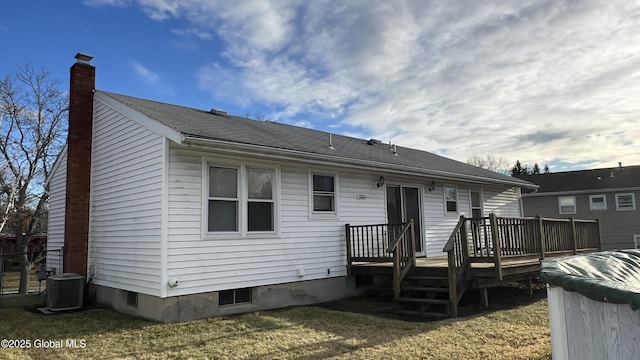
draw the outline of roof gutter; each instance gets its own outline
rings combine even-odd
[[[392,171],[406,175],[421,176],[427,176],[439,179],[451,179],[476,183],[485,183],[490,182],[496,184],[537,189],[537,185],[530,183],[529,184],[516,181],[501,180],[478,176],[448,172],[444,171],[424,169],[405,165],[397,165],[372,161],[339,157],[330,155],[316,154],[294,150],[286,149],[282,149],[259,145],[240,143],[222,140],[205,138],[183,134],[181,143],[196,146],[203,146],[209,149],[244,155],[249,155],[253,156],[260,155],[273,159],[295,161],[308,160],[326,165],[353,168],[357,168],[367,170]]]

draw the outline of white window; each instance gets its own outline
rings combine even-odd
[[[470,201],[471,208],[471,212],[472,218],[479,218],[483,217],[483,199],[481,190],[471,190],[470,193],[471,203]]]
[[[634,248],[636,249],[640,249],[640,235],[634,235]]]
[[[457,196],[458,191],[456,186],[445,185],[444,190],[445,212],[448,213],[458,213],[458,208],[457,204],[458,200],[458,194]]]
[[[607,210],[606,195],[602,194],[600,195],[591,195],[589,196],[590,204],[590,210]]]
[[[207,226],[208,232],[238,232],[239,197],[238,196],[238,168],[227,168],[225,167],[209,166],[208,214],[207,219],[208,219]]]
[[[633,193],[622,193],[618,194],[615,194],[616,206],[616,210],[619,211],[635,210],[635,194]]]
[[[559,211],[560,214],[576,214],[576,200],[575,196],[560,196],[562,197],[558,197]]]
[[[213,234],[228,233],[275,232],[276,207],[275,196],[276,173],[275,169],[266,169],[243,166],[229,166],[207,165],[207,181],[208,185],[207,194],[207,204],[205,209],[206,225],[205,233]]]
[[[247,207],[247,229],[249,232],[254,231],[274,231],[274,198],[273,194],[274,170],[255,169],[249,168],[247,171],[248,198]]]
[[[312,189],[313,213],[336,213],[336,184],[334,175],[316,174],[312,174]]]

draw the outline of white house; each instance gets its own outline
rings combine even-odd
[[[48,268],[83,274],[95,287],[98,301],[123,312],[167,322],[327,301],[358,293],[346,267],[345,224],[395,223],[415,219],[418,256],[442,255],[442,249],[461,214],[477,216],[491,212],[504,216],[521,216],[520,187],[532,187],[530,183],[422,151],[370,140],[363,140],[274,122],[249,120],[214,110],[205,111],[95,90],[95,69],[90,63],[91,57],[79,54],[71,72],[69,139],[48,180],[50,199],[49,250],[64,248],[64,264],[60,264],[57,257],[48,258]]]

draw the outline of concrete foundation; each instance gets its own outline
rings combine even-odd
[[[160,322],[179,322],[212,317],[303,305],[315,304],[358,295],[360,291],[356,289],[354,277],[340,277],[256,287],[252,288],[252,302],[246,303],[219,306],[218,292],[203,293],[164,298],[138,293],[131,294],[124,290],[95,285],[96,302],[120,312]],[[127,298],[135,294],[137,306],[128,305]]]

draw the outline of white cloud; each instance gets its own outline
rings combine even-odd
[[[88,6],[95,6],[93,7],[105,6],[126,7],[130,5],[131,1],[132,0],[83,0],[82,3]]]
[[[161,82],[161,78],[159,75],[135,60],[130,61],[130,65],[132,69],[142,80],[151,85],[159,85]]]
[[[525,163],[572,163],[599,166],[638,163],[640,136],[640,48],[637,36],[640,31],[640,8],[632,2],[621,0],[608,2],[555,0],[474,2],[464,1],[431,2],[311,1],[198,1],[138,0],[144,10],[154,19],[182,18],[187,20],[194,34],[215,32],[224,44],[223,57],[202,68],[200,87],[212,94],[244,105],[260,103],[275,109],[271,118],[294,123],[298,119],[324,117],[331,127],[338,118],[343,132],[356,133],[440,153],[463,161],[474,155],[490,154]]]

